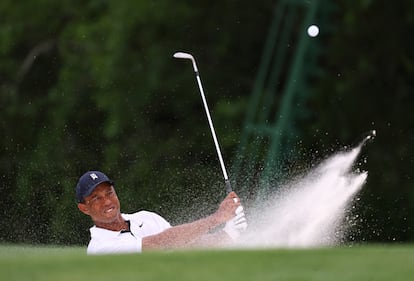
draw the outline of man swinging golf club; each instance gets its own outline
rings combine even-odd
[[[193,222],[172,227],[164,218],[152,212],[142,211],[131,214],[122,214],[120,210],[120,204],[114,188],[114,182],[101,172],[97,171],[86,172],[79,180],[76,189],[76,195],[79,209],[85,214],[90,216],[95,224],[90,230],[91,238],[87,252],[93,254],[139,252],[150,250],[182,248],[187,247],[201,247],[228,242],[229,239],[236,240],[242,231],[246,229],[247,223],[239,197],[232,190],[218,142],[202,86],[200,77],[194,57],[189,53],[178,52],[174,54],[175,58],[191,60],[194,70],[208,121],[222,170],[228,194],[219,206],[216,212],[209,216]],[[214,229],[225,223],[222,231],[210,233]]]
[[[155,213],[147,211],[141,211],[131,214],[122,214],[120,204],[114,188],[114,182],[103,173],[99,171],[90,171],[81,176],[76,187],[76,196],[79,210],[85,214],[90,216],[95,225],[90,229],[91,239],[86,253],[93,254],[129,253],[144,251],[196,247],[216,246],[220,243],[224,244],[237,239],[242,231],[246,229],[247,225],[244,213],[239,198],[235,192],[230,192],[221,203],[216,211],[211,215],[193,222],[172,227],[163,217]],[[224,229],[213,233],[210,232],[224,223]]]

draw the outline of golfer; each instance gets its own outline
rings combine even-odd
[[[81,176],[76,187],[76,196],[79,210],[90,217],[95,225],[90,228],[91,239],[87,249],[88,254],[132,253],[152,250],[173,249],[192,247],[203,247],[234,241],[247,226],[245,216],[238,197],[235,192],[229,193],[219,206],[216,212],[211,215],[193,222],[172,227],[163,217],[155,213],[147,211],[141,211],[131,214],[125,214],[121,213],[120,203],[114,188],[114,182],[103,173],[99,171],[89,171]],[[224,223],[224,227],[221,231],[211,232]]]

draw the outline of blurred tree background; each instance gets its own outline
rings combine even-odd
[[[2,133],[0,148],[0,183],[2,214],[0,225],[0,242],[72,244],[87,244],[91,221],[77,210],[73,192],[79,176],[88,170],[97,169],[104,171],[115,181],[124,212],[146,209],[156,211],[174,223],[193,219],[189,207],[197,214],[211,211],[224,195],[222,177],[191,66],[171,58],[174,51],[188,51],[196,56],[227,166],[232,165],[242,131],[245,114],[276,0],[250,1],[220,0],[198,1],[140,0],[110,1],[106,0],[74,1],[31,0],[23,1],[2,0],[0,4],[0,126]],[[369,171],[369,179],[361,194],[358,210],[364,219],[354,236],[357,241],[414,241],[414,194],[412,174],[414,166],[414,116],[411,111],[414,104],[414,41],[411,35],[414,30],[414,2],[407,0],[393,1],[354,1],[338,0],[332,17],[329,36],[321,36],[323,51],[318,62],[324,71],[312,86],[312,94],[306,106],[311,114],[301,121],[298,151],[306,151],[299,161],[308,162],[325,157],[334,151],[355,142],[360,134],[371,129],[377,129],[378,137],[365,152],[368,161],[362,167]]]

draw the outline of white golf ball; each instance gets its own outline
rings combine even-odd
[[[307,32],[310,37],[316,37],[319,33],[319,27],[315,25],[312,25],[308,27]]]

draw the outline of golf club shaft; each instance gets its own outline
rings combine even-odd
[[[220,164],[224,178],[227,192],[231,192],[232,190],[231,184],[228,178],[228,176],[224,163],[220,148],[215,131],[206,99],[202,85],[201,79],[198,70],[194,57],[189,54],[180,52],[173,55],[177,58],[190,59],[192,62],[194,71],[196,75],[196,78],[200,92],[203,103],[204,108],[206,113],[209,125],[215,146],[218,156]]]
[[[207,117],[211,132],[216,149],[223,174],[226,186],[226,190],[227,192],[231,192],[232,190],[230,182],[228,178],[228,176],[224,163],[220,148],[215,131],[214,127],[209,110],[208,106],[203,89],[200,76],[198,71],[195,68],[196,77],[200,91],[204,107]]]

